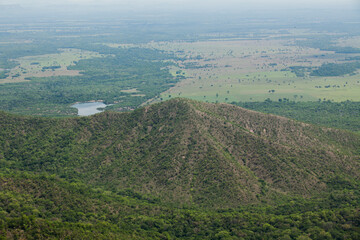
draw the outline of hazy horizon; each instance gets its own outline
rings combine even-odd
[[[225,0],[221,1],[217,0],[199,0],[195,1],[187,0],[174,0],[170,1],[162,0],[123,0],[119,1],[113,0],[104,0],[100,2],[95,0],[55,0],[50,2],[46,0],[32,0],[28,1],[24,0],[0,0],[0,5],[19,5],[28,8],[62,6],[74,5],[91,7],[95,6],[100,7],[125,7],[123,6],[140,9],[145,7],[148,8],[161,6],[166,7],[179,7],[184,8],[188,7],[207,8],[221,8],[232,7],[255,8],[316,8],[359,8],[359,1],[355,0],[344,0],[340,2],[337,0],[301,0],[288,1],[282,0],[272,0],[268,1],[264,0],[254,0],[250,2],[245,0]]]
[[[221,1],[217,0],[199,0],[195,1],[187,0],[175,0],[171,1],[159,0],[152,0],[148,1],[142,0],[124,0],[120,1],[110,0],[99,1],[91,0],[55,0],[50,2],[45,0],[0,0],[0,6],[1,19],[6,22],[18,22],[25,18],[38,19],[52,19],[56,20],[71,19],[81,19],[85,20],[89,18],[104,19],[121,17],[126,18],[146,17],[148,15],[160,19],[163,15],[167,15],[168,17],[180,19],[187,16],[184,20],[193,19],[200,19],[206,15],[206,20],[213,20],[220,17],[224,18],[237,18],[241,17],[258,18],[270,17],[279,18],[311,18],[315,19],[320,18],[325,19],[357,19],[360,17],[359,4],[358,0],[345,0],[340,3],[335,0],[320,0],[314,1],[308,0],[302,1],[298,0],[294,1],[274,0],[269,1],[261,0],[248,1],[242,0],[225,0]]]

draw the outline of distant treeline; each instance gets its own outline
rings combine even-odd
[[[347,54],[352,53],[360,53],[360,48],[358,48],[347,46],[346,47],[338,46],[335,43],[337,39],[336,37],[332,36],[322,36],[316,38],[304,40],[300,40],[296,41],[296,45],[314,48],[317,48],[323,51],[333,51],[337,53],[343,53]]]
[[[288,68],[282,69],[282,71],[290,70],[292,72],[298,77],[304,77],[308,75],[312,76],[327,77],[338,76],[342,76],[348,74],[352,74],[359,69],[360,69],[360,62],[349,62],[345,63],[325,63],[323,64],[319,67],[310,67],[296,66],[292,66]],[[354,60],[358,58],[354,58],[350,60]]]
[[[53,70],[61,68],[61,66],[46,66],[41,68],[43,69],[41,70]]]
[[[344,129],[356,132],[360,132],[360,102],[355,102],[347,101],[338,103],[326,101],[322,102],[298,102],[284,101],[280,102],[268,101],[263,102],[239,102],[237,103],[233,102],[235,105],[257,111],[279,115],[290,118],[309,123],[321,125],[329,127]]]
[[[311,67],[295,66],[291,66],[293,67],[289,67],[290,71],[296,75],[298,77],[303,77],[307,76],[304,74],[309,71],[311,71]],[[285,72],[288,69],[284,69]]]
[[[8,71],[0,71],[0,79],[4,79],[8,77]]]
[[[324,64],[317,69],[313,70],[310,74],[312,76],[319,76],[323,77],[328,76],[340,76],[353,73],[358,69],[360,68],[360,62],[351,62],[349,63],[340,63],[342,64],[328,63]]]

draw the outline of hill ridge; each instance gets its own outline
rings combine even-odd
[[[127,113],[105,112],[87,117],[58,119],[23,117],[0,112],[0,162],[3,167],[15,169],[53,174],[69,179],[78,179],[95,187],[100,186],[113,191],[127,189],[144,194],[149,194],[168,202],[218,207],[223,206],[233,207],[242,204],[264,201],[270,201],[293,195],[311,196],[316,193],[330,191],[332,187],[328,183],[340,178],[350,185],[359,180],[359,158],[360,136],[343,131],[315,126],[272,115],[259,113],[227,104],[208,104],[186,99],[174,99],[169,101],[152,105]]]

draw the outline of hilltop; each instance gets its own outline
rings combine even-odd
[[[183,99],[175,99],[169,101],[145,107],[130,113],[106,112],[89,117],[59,119],[24,117],[1,113],[0,148],[0,155],[2,167],[30,172],[54,174],[65,179],[76,179],[93,186],[103,187],[111,191],[123,191],[127,189],[134,192],[159,198],[166,202],[181,204],[192,204],[205,207],[235,207],[245,204],[264,201],[271,203],[287,196],[296,195],[307,197],[323,192],[328,192],[342,184],[352,185],[359,180],[359,160],[360,136],[348,132],[315,126],[272,115],[260,113],[227,104],[212,104]]]
[[[19,116],[0,112],[0,237],[7,239],[196,239],[280,239],[333,239],[357,239],[359,235],[359,158],[360,136],[350,132],[315,126],[273,115],[260,113],[227,104],[211,104],[182,99],[174,99],[126,113],[105,112],[88,117],[66,118],[60,119]]]

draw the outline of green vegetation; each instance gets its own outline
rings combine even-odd
[[[75,65],[78,61],[91,58],[98,58],[106,56],[95,52],[82,50],[72,48],[62,49],[60,53],[48,54],[33,56],[26,56],[12,60],[20,65],[8,70],[8,77],[0,82],[1,83],[10,83],[25,82],[34,78],[38,77],[45,78],[59,76],[77,76],[81,75],[78,71],[74,70],[68,70],[68,67]]]
[[[170,70],[175,77],[181,77],[181,81],[174,87],[161,94],[154,102],[161,100],[166,100],[177,97],[183,97],[206,102],[261,102],[267,99],[274,101],[285,98],[291,101],[308,101],[329,100],[339,102],[348,100],[353,101],[360,101],[359,95],[360,87],[358,74],[359,62],[354,62],[356,56],[349,57],[343,53],[331,53],[317,49],[315,45],[304,46],[301,42],[294,45],[291,41],[274,39],[241,40],[235,39],[208,41],[157,43],[149,43],[140,45],[165,51],[178,57],[176,61],[177,65]]]
[[[2,190],[0,197],[0,233],[8,238],[65,238],[130,239],[237,239],[280,238],[345,239],[358,237],[359,199],[359,136],[346,132],[317,127],[274,116],[254,112],[226,104],[208,104],[182,99],[177,99],[136,110],[130,113],[118,113],[106,112],[89,117],[59,119],[23,117],[1,113],[0,144],[0,186]]]
[[[115,104],[110,108],[115,109],[123,107],[134,108],[172,86],[177,80],[168,73],[168,70],[164,69],[170,64],[160,61],[170,57],[154,50],[131,48],[133,49],[122,49],[112,50],[112,56],[108,56],[104,58],[98,58],[86,59],[78,61],[76,65],[68,67],[69,70],[79,70],[84,75],[80,76],[64,76],[41,78],[32,78],[28,82],[0,85],[0,109],[17,113],[24,113],[36,115],[55,116],[61,116],[75,114],[76,110],[70,108],[70,105],[76,102],[84,102],[94,100],[102,100],[107,104]],[[109,48],[104,46],[94,46],[92,49],[105,54],[109,52]],[[126,92],[127,89],[137,89],[136,93]]]
[[[232,103],[238,106],[253,110],[282,116],[304,122],[321,125],[334,128],[344,129],[356,132],[360,132],[360,103],[347,101],[338,103],[328,101],[312,102],[301,102],[283,101],[279,102],[269,101],[259,102]]]
[[[203,104],[184,100],[175,100],[162,104],[155,105],[126,114],[106,113],[87,118],[65,119],[45,119],[14,117],[2,114],[2,125],[0,138],[4,167],[33,171],[44,171],[71,179],[78,179],[114,190],[121,188],[130,188],[143,194],[150,193],[172,202],[218,207],[223,206],[237,206],[238,202],[273,201],[277,191],[301,194],[305,195],[323,188],[324,181],[338,174],[347,174],[349,179],[356,178],[357,161],[354,155],[359,149],[359,137],[345,132],[324,130],[318,127],[304,126],[300,123],[284,120],[277,117],[250,112],[228,105]],[[291,135],[292,132],[302,132],[302,135]],[[261,179],[265,180],[266,186],[262,185]],[[278,143],[269,145],[268,141]],[[290,145],[292,150],[287,150]]]
[[[9,60],[7,57],[0,55],[0,68],[5,69],[10,69],[15,67],[19,64],[17,64],[14,62]]]
[[[348,63],[336,64],[332,63],[324,64],[315,70],[314,69],[311,73],[311,76],[340,76],[353,73],[358,69],[360,68],[360,62],[351,62],[353,63]]]
[[[264,32],[244,24],[241,34],[230,27],[232,33],[221,34],[215,37],[204,28],[195,25],[183,24],[190,29],[184,34],[168,26],[154,24],[150,27],[137,23],[130,29],[121,24],[105,22],[120,31],[115,31],[92,22],[81,23],[74,36],[73,23],[58,23],[66,30],[58,32],[51,28],[36,24],[18,29],[14,33],[11,26],[4,26],[3,41],[0,45],[0,83],[10,83],[0,85],[0,110],[23,114],[50,116],[65,116],[77,114],[75,110],[70,107],[73,103],[100,100],[113,105],[106,108],[117,111],[131,110],[148,103],[161,101],[176,97],[184,97],[206,102],[261,102],[269,98],[273,101],[284,98],[293,101],[315,101],[319,99],[339,102],[348,100],[359,101],[358,63],[354,62],[358,57],[353,50],[351,55],[345,52],[356,49],[356,37],[343,34],[341,39],[333,34],[313,34],[303,29],[289,29],[285,31],[281,22],[281,31],[275,30]],[[189,31],[198,33],[200,28],[206,32],[202,35],[190,35]],[[337,47],[339,51],[332,53],[326,51],[331,47]],[[219,27],[225,32],[224,26],[218,23],[213,25]],[[124,92],[130,89],[137,89],[132,93]],[[344,41],[340,47],[336,45],[340,40]]]
[[[0,79],[4,79],[8,77],[8,71],[0,71]]]
[[[61,66],[49,66],[45,67],[42,67],[42,70],[49,70],[47,69],[53,70],[61,68]]]
[[[47,54],[55,53],[59,53],[58,48],[53,42],[46,42],[46,44],[41,44],[39,41],[39,44],[30,43],[0,44],[0,68],[9,69],[10,69],[18,65],[16,62],[10,60],[14,59],[26,56],[31,56]]]
[[[348,47],[332,46],[327,46],[329,47],[322,48],[322,50],[327,51],[335,51],[337,53],[342,53],[351,54],[360,53],[360,48]]]
[[[293,66],[288,68],[291,70],[292,74],[293,73],[298,77],[305,77],[306,75],[305,73],[311,69],[311,68],[299,66]],[[282,69],[282,71],[286,71],[288,69]]]
[[[275,101],[286,98],[290,101],[308,101],[329,100],[339,102],[348,100],[353,101],[360,101],[359,94],[360,87],[358,75],[334,77],[298,77],[295,75],[301,72],[305,74],[302,67],[296,70],[288,71],[260,72],[247,74],[216,76],[207,77],[207,78],[202,77],[197,79],[191,78],[187,78],[159,96],[164,100],[176,97],[184,97],[205,102],[225,102],[229,103],[234,102],[262,102],[268,99]]]
[[[333,51],[340,54],[355,54],[360,53],[360,48],[349,46],[340,46],[336,45],[336,43],[339,37],[335,36],[331,36],[327,35],[329,36],[315,36],[311,38],[304,40],[300,40],[296,41],[296,45],[302,46],[306,47],[317,48],[323,51]]]
[[[194,19],[167,13],[172,19],[152,13],[148,16],[116,11],[116,16],[80,21],[82,15],[70,20],[55,21],[46,17],[37,23],[14,14],[19,24],[0,23],[0,110],[0,134],[0,239],[303,239],[360,239],[360,137],[359,28],[350,19],[334,24],[319,14],[315,24],[304,15],[288,24],[280,14],[264,25],[267,13],[259,21],[237,13],[234,19],[210,16],[207,20],[201,13]],[[108,111],[88,117],[68,117],[76,115],[76,109],[69,107],[76,102],[85,102],[99,100],[109,105],[106,110],[129,111],[124,113]],[[252,110],[276,114],[294,119],[256,112]],[[202,102],[173,98],[191,98]],[[159,102],[168,101],[147,106],[147,103]],[[233,103],[244,108],[222,103]],[[48,117],[23,116],[24,114]]]
[[[0,194],[0,237],[7,239],[25,238],[30,239],[57,239],[61,238],[102,239],[247,239],[267,238],[272,239],[325,239],[359,239],[359,211],[354,210],[354,205],[348,204],[355,201],[358,193],[351,190],[336,190],[326,197],[318,200],[307,200],[295,198],[287,203],[276,206],[250,206],[233,209],[225,209],[217,211],[192,208],[177,208],[162,204],[155,200],[138,194],[130,195],[131,191],[114,193],[98,188],[92,188],[80,182],[69,182],[53,175],[8,171],[5,174],[3,170],[0,176],[0,186],[2,190]]]

